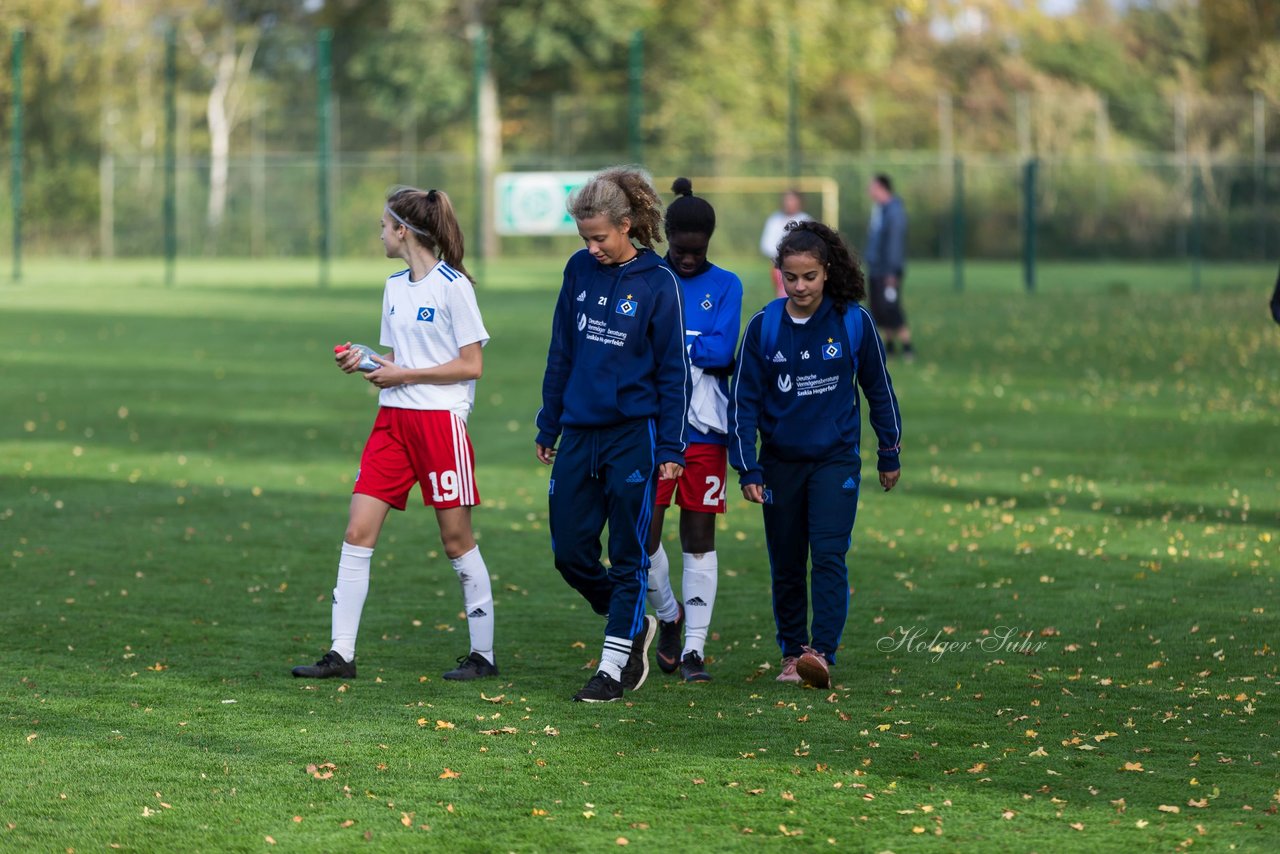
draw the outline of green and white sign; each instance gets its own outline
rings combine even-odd
[[[576,235],[577,228],[566,207],[569,195],[588,181],[593,173],[589,172],[519,172],[497,174],[494,186],[496,231],[502,235]]]

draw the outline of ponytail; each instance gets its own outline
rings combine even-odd
[[[391,192],[387,200],[387,209],[397,221],[405,226],[423,246],[474,283],[474,279],[463,265],[464,249],[464,237],[450,199],[445,191],[434,189],[426,191],[413,188],[400,188]]]
[[[775,266],[780,269],[785,258],[793,255],[810,254],[826,267],[826,282],[823,294],[833,300],[836,310],[843,314],[851,304],[863,300],[866,295],[866,283],[859,259],[855,251],[848,247],[836,231],[823,223],[814,221],[790,222],[785,235],[778,245]]]
[[[621,226],[623,218],[630,221],[629,237],[644,247],[652,249],[655,242],[661,242],[662,209],[661,200],[646,174],[638,167],[617,166],[600,172],[570,198],[567,208],[575,220],[582,220],[605,214],[614,226]]]

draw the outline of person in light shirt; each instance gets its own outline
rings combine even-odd
[[[803,210],[803,200],[797,190],[787,190],[780,198],[780,209],[771,214],[765,222],[760,241],[760,249],[763,256],[769,260],[776,298],[786,297],[782,274],[774,263],[779,243],[786,234],[788,223],[808,221],[813,218]]]
[[[489,339],[476,300],[472,281],[463,264],[463,236],[449,198],[443,191],[402,188],[389,195],[381,219],[381,237],[387,257],[403,260],[409,267],[387,278],[384,292],[380,343],[391,352],[371,358],[378,366],[363,377],[379,389],[379,410],[359,463],[332,601],[332,648],[315,664],[293,668],[295,678],[355,678],[355,649],[358,627],[369,586],[371,559],[389,509],[405,510],[410,489],[419,484],[424,504],[434,507],[444,549],[461,584],[471,648],[443,678],[450,680],[467,680],[498,675],[494,653],[494,610],[489,573],[473,534],[470,508],[479,504],[473,451],[465,424],[475,398],[475,382],[482,374],[482,349]],[[359,370],[363,355],[349,345],[335,356],[338,368],[349,374]]]

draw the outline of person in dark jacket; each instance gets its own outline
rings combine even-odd
[[[888,354],[893,355],[896,343],[901,342],[904,360],[911,361],[915,355],[902,297],[906,259],[907,214],[902,199],[894,194],[890,176],[878,173],[871,181],[868,191],[874,203],[864,254],[870,285],[870,312],[877,326],[884,335]]]
[[[557,570],[607,622],[599,669],[573,699],[588,702],[609,702],[641,686],[648,675],[648,649],[656,629],[656,620],[644,612],[649,559],[646,546],[657,480],[677,479],[683,471],[691,388],[680,283],[652,248],[662,224],[661,200],[645,175],[638,170],[618,167],[600,172],[570,198],[569,208],[586,247],[569,259],[556,307],[537,423],[536,454],[541,463],[553,466],[548,489],[552,546]],[[610,568],[601,564],[601,534],[608,523]]]
[[[795,223],[779,246],[777,261],[789,294],[751,317],[744,331],[730,402],[730,462],[739,473],[743,497],[763,506],[766,543],[771,567],[773,607],[783,662],[778,680],[827,687],[850,604],[846,558],[855,519],[861,478],[859,386],[867,399],[872,427],[877,435],[879,483],[888,492],[899,482],[901,418],[880,339],[870,315],[857,303],[865,294],[865,282],[857,260],[835,231],[819,222]],[[807,563],[812,555],[812,631],[808,622]],[[756,449],[757,432],[762,440],[758,458]]]

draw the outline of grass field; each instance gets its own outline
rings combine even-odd
[[[30,264],[24,285],[1,284],[0,565],[4,569],[0,848],[12,850],[453,850],[748,849],[924,850],[1275,850],[1280,846],[1279,603],[1280,535],[1280,333],[1265,309],[1273,268],[1208,267],[1199,296],[1181,267],[1044,266],[1037,295],[1021,294],[1013,265],[969,265],[965,293],[952,291],[947,266],[916,265],[906,293],[922,357],[894,371],[905,425],[902,486],[892,494],[865,491],[849,563],[856,591],[832,692],[779,685],[759,513],[734,493],[720,531],[720,593],[709,651],[715,683],[687,686],[658,673],[625,703],[590,708],[568,702],[598,654],[602,626],[552,568],[546,527],[545,478],[530,449],[558,261],[513,260],[486,267],[479,298],[492,335],[471,424],[485,504],[474,517],[495,585],[501,681],[449,685],[438,678],[468,648],[454,575],[440,553],[433,517],[419,505],[391,518],[379,548],[361,634],[359,680],[305,684],[287,673],[328,648],[329,602],[352,476],[376,402],[363,383],[332,368],[331,344],[348,339],[375,343],[384,263],[338,264],[329,290],[314,289],[314,263],[183,263],[177,288],[162,288],[157,265]],[[766,301],[767,275],[748,261],[749,307]]]

